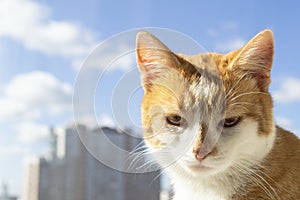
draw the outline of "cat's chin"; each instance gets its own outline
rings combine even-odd
[[[198,171],[201,172],[207,172],[212,171],[215,169],[211,167],[210,167],[200,164],[198,165],[193,165],[187,166],[191,171],[198,172]]]
[[[216,174],[219,172],[219,168],[218,170],[217,167],[210,166],[203,164],[199,162],[199,163],[185,165],[184,167],[188,173],[189,173],[195,176],[208,176]]]

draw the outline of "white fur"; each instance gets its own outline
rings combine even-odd
[[[244,185],[247,180],[246,175],[237,170],[233,166],[237,163],[242,166],[249,165],[248,167],[259,163],[268,153],[272,148],[275,138],[275,126],[272,132],[267,136],[258,134],[258,123],[252,119],[245,119],[235,127],[229,128],[224,128],[222,133],[216,145],[219,152],[217,156],[209,156],[201,162],[201,165],[212,168],[212,170],[202,170],[204,169],[195,170],[191,169],[189,165],[200,165],[199,161],[193,156],[191,145],[199,127],[195,126],[184,130],[183,133],[164,138],[159,138],[162,140],[166,139],[167,147],[156,152],[155,157],[162,167],[166,167],[166,171],[173,183],[175,195],[173,200],[227,200],[240,187]],[[244,173],[252,173],[250,171]]]

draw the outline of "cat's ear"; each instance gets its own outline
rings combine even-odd
[[[144,89],[147,89],[147,86],[150,86],[153,81],[161,75],[164,71],[169,69],[174,66],[178,65],[178,59],[175,54],[171,52],[171,50],[153,35],[145,31],[141,31],[137,33],[136,44],[137,63],[138,63],[140,71],[143,77],[143,81]]]
[[[259,88],[263,91],[267,91],[270,81],[270,73],[272,65],[273,60],[274,48],[274,43],[273,34],[271,30],[264,30],[251,39],[245,46],[240,49],[237,55],[233,60],[231,68],[238,71],[243,73],[243,75],[246,73],[251,77],[256,79]]]

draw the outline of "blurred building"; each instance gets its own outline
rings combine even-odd
[[[157,178],[159,171],[143,174],[125,173],[111,168],[101,163],[97,157],[92,155],[102,155],[107,157],[112,162],[112,166],[122,170],[126,161],[124,152],[131,151],[142,142],[139,138],[132,137],[124,133],[111,128],[102,128],[94,130],[89,130],[84,126],[77,126],[77,130],[75,127],[68,127],[66,130],[54,133],[52,128],[50,153],[47,158],[34,158],[29,160],[26,166],[23,200],[142,200],[159,200],[160,184],[160,179]],[[111,143],[104,142],[106,137]],[[141,162],[146,162],[143,157]]]
[[[10,194],[9,195],[8,185],[4,183],[2,185],[2,193],[0,195],[0,200],[15,200],[19,199],[17,197]]]

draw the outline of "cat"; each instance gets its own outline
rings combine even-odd
[[[277,126],[274,121],[272,96],[269,92],[270,76],[274,51],[274,38],[271,30],[263,30],[241,48],[226,54],[212,53],[205,53],[191,56],[174,53],[156,37],[145,31],[138,32],[136,42],[136,53],[144,94],[141,107],[142,123],[145,143],[156,160],[170,178],[173,186],[174,200],[230,200],[234,199],[243,200],[291,200],[300,199],[300,140],[293,134]]]

